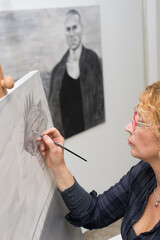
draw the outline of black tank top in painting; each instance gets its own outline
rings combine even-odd
[[[84,124],[83,107],[81,91],[80,82],[80,78],[76,79],[71,78],[68,74],[66,70],[62,81],[62,85],[60,91],[60,104],[62,120],[64,132],[64,137],[67,138],[76,134],[84,130]]]

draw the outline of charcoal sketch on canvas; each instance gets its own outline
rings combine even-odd
[[[54,124],[65,138],[67,138],[79,133],[92,127],[104,122],[104,104],[103,83],[102,68],[100,59],[96,52],[86,46],[83,40],[83,18],[79,11],[71,8],[63,17],[64,21],[63,25],[68,47],[58,63],[54,67],[52,71],[50,88],[49,99],[49,106]]]
[[[0,201],[1,208],[0,211],[0,239],[9,240],[18,240],[16,239],[31,240],[79,240],[83,239],[80,229],[74,227],[64,220],[65,215],[67,210],[57,191],[53,177],[43,158],[38,153],[38,146],[36,143],[37,136],[33,135],[32,128],[36,128],[36,130],[42,131],[53,126],[47,102],[41,80],[38,71],[33,71],[28,74],[15,83],[15,87],[4,98],[0,99],[0,111],[1,115],[0,122],[1,127],[0,142]]]

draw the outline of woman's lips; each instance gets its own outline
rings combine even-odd
[[[128,138],[128,145],[132,146],[133,144]]]

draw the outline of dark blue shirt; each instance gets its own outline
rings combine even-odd
[[[134,240],[137,235],[136,234],[134,230],[133,225],[129,230],[127,236],[127,240]]]
[[[76,226],[82,226],[88,229],[94,229],[101,228],[105,227],[119,219],[123,217],[121,229],[121,233],[123,240],[128,240],[128,233],[130,229],[137,220],[141,217],[147,202],[149,196],[156,186],[156,180],[155,175],[150,165],[146,163],[141,161],[136,166],[132,167],[130,171],[124,176],[122,178],[119,182],[99,196],[97,196],[97,192],[93,191],[89,194],[85,193],[81,199],[81,201],[79,201],[74,204],[71,199],[66,201],[72,202],[70,210],[71,212],[65,217],[69,222]],[[142,233],[134,238],[134,240],[160,240],[160,222],[159,220],[151,231]],[[84,203],[83,200],[87,201],[85,209],[81,209],[78,215],[73,209],[77,204],[81,206],[80,202]],[[64,191],[62,195],[65,201],[67,197]]]

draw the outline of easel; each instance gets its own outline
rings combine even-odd
[[[0,98],[1,98],[7,94],[7,89],[9,89],[13,88],[14,84],[14,81],[12,77],[11,76],[7,76],[4,78],[1,66],[0,64]]]

